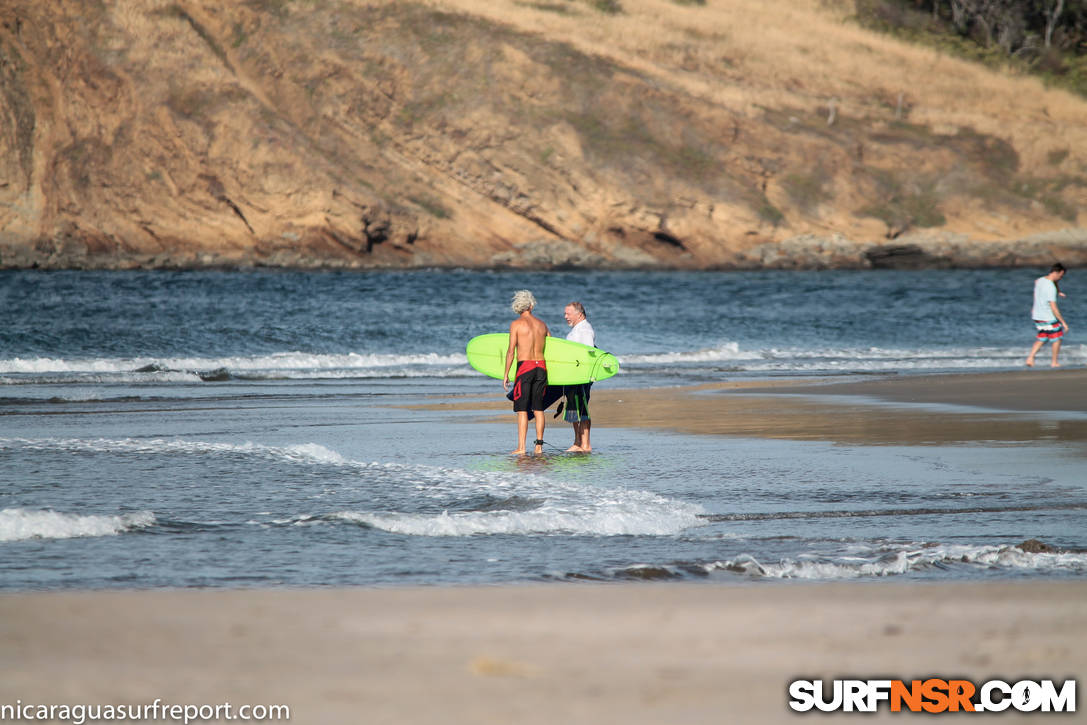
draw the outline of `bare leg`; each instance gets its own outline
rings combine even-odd
[[[572,423],[574,431],[574,444],[566,450],[569,452],[590,452],[591,448],[590,437],[591,421],[587,420]]]
[[[582,450],[580,445],[581,439],[580,422],[572,422],[574,441],[572,445],[567,449],[567,452],[579,452]]]
[[[580,423],[581,429],[580,437],[581,435],[580,448],[585,452],[590,452],[592,449],[590,441],[591,420],[585,420]]]
[[[538,411],[534,411],[534,416],[536,435],[536,440],[541,441],[543,440],[546,418],[544,411],[540,410]],[[542,445],[540,443],[536,443],[534,449],[534,453],[538,455],[543,453]],[[527,427],[527,413],[525,413],[526,425]]]
[[[524,455],[526,452],[525,445],[525,441],[528,425],[528,416],[527,411],[517,411],[518,439],[518,448],[510,453],[513,455]]]
[[[1058,358],[1059,351],[1061,346],[1061,340],[1058,338],[1053,341],[1052,348],[1052,367],[1059,367]]]
[[[1036,340],[1029,353],[1025,364],[1029,367],[1033,367],[1035,363],[1035,357],[1045,342],[1044,338]]]

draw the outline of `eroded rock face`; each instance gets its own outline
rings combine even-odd
[[[377,267],[437,266],[755,268],[1046,263],[1056,252],[1067,265],[1087,262],[1087,238],[1074,228],[1052,238],[986,244],[942,228],[972,212],[970,190],[986,188],[985,203],[1009,220],[1029,216],[1045,228],[1074,227],[1067,211],[1083,201],[1087,183],[1065,183],[1047,205],[1064,214],[1063,220],[1009,193],[993,193],[996,172],[1014,173],[1018,154],[1010,143],[970,131],[939,132],[921,125],[837,112],[831,126],[820,108],[730,108],[601,54],[580,51],[563,39],[411,2],[294,3],[285,1],[131,0],[121,3],[13,0],[0,13],[0,267],[168,267],[222,265]],[[703,68],[707,82],[730,82]],[[936,183],[954,173],[954,189]]]

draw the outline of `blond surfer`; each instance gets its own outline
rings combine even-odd
[[[518,364],[513,385],[513,409],[517,415],[518,435],[518,446],[510,455],[526,455],[525,441],[528,428],[528,411],[533,410],[536,435],[534,453],[538,455],[542,453],[545,420],[543,402],[547,387],[547,376],[544,355],[545,338],[550,334],[547,325],[532,314],[537,302],[529,290],[520,290],[514,294],[511,307],[517,317],[511,322],[504,370],[503,389],[508,390],[510,385],[509,372],[515,360]]]

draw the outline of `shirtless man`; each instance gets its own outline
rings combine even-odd
[[[519,316],[511,322],[505,364],[504,391],[510,387],[509,371],[515,359],[518,363],[515,377],[513,395],[513,406],[518,418],[518,447],[511,455],[526,455],[525,440],[528,428],[528,410],[533,410],[536,435],[534,454],[541,455],[545,423],[543,401],[547,386],[547,376],[543,355],[545,339],[550,334],[547,325],[532,314],[537,301],[529,290],[521,290],[515,294],[512,303],[512,311]]]

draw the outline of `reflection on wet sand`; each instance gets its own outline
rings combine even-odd
[[[1035,441],[1087,442],[1087,420],[1083,391],[1087,391],[1087,370],[1062,370],[885,378],[845,383],[824,380],[742,381],[678,388],[620,389],[601,386],[594,388],[592,414],[596,426],[651,428],[685,433],[837,442],[861,445],[935,445],[980,442],[1027,443]],[[505,403],[476,400],[437,404],[444,410],[505,410]]]

